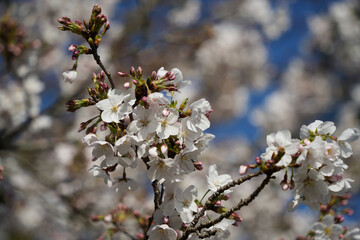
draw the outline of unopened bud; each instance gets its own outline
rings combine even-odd
[[[138,80],[134,79],[132,79],[132,81],[135,85],[139,84]]]
[[[110,23],[108,20],[105,24],[104,29],[104,33],[108,31],[110,28]]]
[[[77,21],[76,19],[74,23],[79,26],[82,27],[83,27],[83,25],[82,21],[81,21],[77,19]]]
[[[136,238],[139,240],[144,239],[145,235],[144,237],[144,234],[140,233],[136,233]]]
[[[157,74],[154,70],[151,74],[151,77],[150,77],[152,81],[156,80],[157,78]]]
[[[112,215],[109,214],[104,217],[104,221],[109,222],[113,221],[112,220]]]
[[[166,108],[166,110],[165,108],[162,112],[162,116],[164,117],[168,117],[170,114],[170,110]]]
[[[311,141],[308,139],[304,139],[304,143],[306,146],[311,144]]]
[[[342,223],[344,221],[344,217],[341,215],[337,215],[337,217],[336,215],[334,219],[335,223]]]
[[[197,162],[193,163],[193,164],[195,168],[195,169],[200,171],[203,170],[202,162]]]
[[[105,131],[107,128],[107,124],[105,121],[104,123],[100,125],[100,129],[101,131]]]
[[[138,65],[137,74],[140,78],[141,77],[143,73],[142,68],[139,66]]]
[[[245,175],[246,174],[249,167],[246,165],[241,165],[239,169],[239,174],[241,175]]]
[[[101,7],[97,4],[95,4],[93,8],[92,13],[95,15],[97,15],[101,13]]]
[[[131,83],[129,82],[125,82],[127,83],[123,83],[125,84],[123,85],[125,89],[127,89],[131,88]]]
[[[156,147],[152,147],[150,148],[149,149],[149,155],[153,157],[158,157],[157,148]]]
[[[287,181],[283,180],[280,184],[283,191],[285,191],[289,189],[289,185]]]
[[[262,163],[261,158],[260,157],[256,157],[256,164],[261,165]]]
[[[135,77],[136,73],[134,67],[131,67],[130,71],[130,75],[134,77]]]
[[[350,208],[347,208],[343,210],[343,213],[349,216],[354,214],[354,210]]]
[[[161,147],[161,150],[162,154],[166,155],[164,154],[166,154],[168,150],[168,146],[165,144],[164,143]]]
[[[121,77],[129,77],[129,75],[123,72],[117,72],[117,74]]]
[[[215,206],[221,206],[221,201],[219,199],[217,202],[216,200]]]
[[[170,221],[169,220],[168,217],[163,217],[163,223],[166,224]]]
[[[326,212],[328,208],[327,205],[320,205],[320,212]]]
[[[235,213],[232,213],[231,218],[235,220],[237,222],[242,222],[243,220],[243,219],[237,212],[233,212]]]
[[[72,52],[76,50],[77,46],[78,45],[71,44],[70,46],[69,44],[68,51]]]

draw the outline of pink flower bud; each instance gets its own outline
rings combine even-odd
[[[129,77],[129,75],[123,72],[117,72],[117,74],[121,77]]]
[[[335,223],[342,223],[344,221],[344,217],[341,215],[337,215],[337,217],[336,215],[334,219]]]
[[[239,174],[242,175],[246,174],[248,169],[248,166],[246,165],[241,165],[239,169]]]
[[[132,79],[132,82],[136,85],[139,83],[138,80],[134,79]]]
[[[129,82],[125,82],[124,84],[124,88],[127,89],[131,88],[131,83]]]
[[[163,217],[163,223],[166,224],[170,221],[169,220],[168,217]]]
[[[285,191],[289,189],[289,185],[288,182],[283,180],[280,184],[283,191]]]
[[[165,108],[162,112],[162,116],[164,117],[168,117],[170,114],[170,110],[166,108],[166,110]]]
[[[145,235],[144,237],[144,234],[140,233],[136,233],[136,238],[140,240],[140,239],[144,239]]]
[[[139,212],[135,210],[134,209],[133,214],[135,217],[140,217],[141,216]]]
[[[304,143],[306,146],[311,144],[311,141],[308,139],[304,139]]]
[[[195,169],[200,171],[203,170],[202,162],[195,162],[197,163],[193,163],[193,164],[195,168]]]
[[[135,74],[135,68],[133,67],[131,67],[130,71],[130,75],[133,76],[135,76],[136,72]]]
[[[262,163],[261,158],[260,157],[256,157],[256,164],[261,165]]]
[[[221,201],[219,200],[217,201],[216,201],[215,205],[217,206],[221,206]]]
[[[104,221],[109,222],[113,221],[112,220],[112,216],[109,214],[104,217]]]
[[[78,45],[71,44],[70,46],[69,44],[68,51],[72,52],[76,50],[77,46]]]

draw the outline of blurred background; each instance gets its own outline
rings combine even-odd
[[[200,158],[206,167],[184,183],[197,182],[198,187],[205,183],[207,168],[212,163],[217,163],[220,174],[228,173],[237,178],[240,164],[252,163],[266,148],[266,134],[285,128],[290,129],[293,137],[299,137],[299,127],[317,119],[335,121],[338,135],[348,127],[360,127],[360,1],[312,0],[108,0],[104,1],[82,0],[0,0],[0,163],[2,167],[0,187],[0,239],[22,240],[43,239],[65,240],[78,239],[95,239],[103,233],[107,226],[90,222],[91,215],[107,213],[121,201],[145,214],[152,208],[151,189],[139,189],[129,194],[118,194],[87,172],[91,165],[91,152],[80,142],[85,133],[77,133],[80,123],[89,119],[97,109],[89,108],[70,113],[65,111],[65,104],[68,100],[86,97],[86,87],[90,86],[92,73],[101,71],[90,56],[81,56],[78,65],[78,79],[71,85],[62,81],[62,72],[71,69],[73,62],[67,48],[71,44],[85,44],[79,36],[57,30],[57,19],[65,15],[73,19],[88,19],[93,5],[99,3],[112,26],[103,39],[98,51],[104,64],[114,76],[116,85],[120,86],[123,82],[115,73],[119,71],[128,72],[131,66],[141,66],[146,76],[162,67],[169,70],[176,67],[182,70],[184,78],[192,81],[192,85],[184,90],[181,98],[189,97],[192,102],[204,96],[210,103],[214,111],[211,115],[212,125],[208,132],[217,135],[208,150]],[[294,213],[287,213],[286,205],[292,196],[291,192],[283,192],[279,185],[281,175],[250,206],[239,212],[245,221],[232,231],[232,239],[293,239],[299,234],[305,235],[318,216],[304,206]],[[347,226],[360,226],[360,175],[360,149],[358,141],[353,143],[354,155],[345,162],[349,165],[349,176],[355,180],[349,205],[356,212],[343,223]],[[238,190],[231,199],[246,197],[257,185],[251,182]],[[146,185],[147,179],[141,172],[133,171],[132,176]],[[118,233],[113,239],[128,239]]]

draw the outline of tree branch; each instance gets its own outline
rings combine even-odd
[[[190,234],[194,232],[198,232],[205,228],[208,228],[222,221],[222,220],[231,216],[231,214],[252,202],[259,194],[270,181],[272,177],[272,172],[268,173],[266,177],[261,184],[249,197],[244,200],[241,200],[237,205],[226,212],[222,214],[217,218],[213,220],[203,223],[194,228],[194,226],[198,221],[198,219],[202,216],[200,213],[205,212],[207,204],[212,205],[210,200],[215,198],[214,196],[216,193],[218,197],[219,193],[220,195],[219,191],[222,190],[222,192],[231,187],[227,186],[229,185],[232,186],[239,185],[234,183],[239,181],[239,184],[263,173],[264,172],[258,172],[253,174],[247,175],[246,177],[240,178],[224,186],[211,196],[204,207],[201,212],[196,215],[199,218],[195,221],[192,221],[188,229],[186,229],[182,237],[178,240],[186,240]]]
[[[111,85],[112,89],[115,89],[115,85],[112,79],[111,74],[109,71],[107,71],[101,60],[99,55],[98,54],[97,50],[97,46],[93,44],[91,46],[91,52],[97,64],[99,65],[106,75]]]

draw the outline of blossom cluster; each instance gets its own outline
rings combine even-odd
[[[265,162],[273,164],[281,168],[286,168],[284,179],[281,183],[283,190],[294,189],[294,200],[288,204],[288,209],[291,211],[296,209],[299,204],[303,203],[314,210],[318,210],[321,204],[327,204],[330,200],[332,195],[343,196],[347,190],[351,188],[350,184],[354,180],[344,177],[344,171],[348,168],[343,159],[352,156],[352,149],[350,143],[358,139],[360,135],[360,131],[356,128],[348,128],[338,137],[333,135],[336,129],[333,122],[325,122],[317,120],[307,126],[303,125],[300,130],[300,139],[291,139],[291,133],[287,130],[282,130],[267,136],[268,149],[260,156]],[[288,179],[287,174],[289,168],[293,168],[290,180]]]
[[[90,169],[94,176],[103,178],[107,186],[115,188],[119,193],[137,189],[136,180],[128,177],[126,173],[126,168],[136,168],[141,161],[146,165],[148,177],[157,191],[161,184],[163,199],[161,196],[153,216],[155,225],[151,227],[148,234],[151,239],[158,239],[165,234],[168,239],[177,239],[177,235],[175,230],[179,230],[194,219],[194,213],[198,213],[200,204],[196,199],[198,192],[194,185],[189,186],[183,191],[178,185],[185,175],[197,170],[202,170],[202,163],[197,160],[198,156],[208,145],[209,141],[213,139],[214,135],[202,132],[210,127],[209,115],[212,111],[209,102],[203,99],[193,102],[186,110],[187,98],[179,106],[173,98],[172,90],[178,90],[187,85],[189,81],[184,81],[181,71],[175,68],[170,71],[166,71],[162,68],[155,72],[145,81],[142,77],[142,71],[140,67],[136,72],[133,67],[129,74],[119,72],[120,77],[132,77],[132,82],[125,82],[122,90],[109,88],[104,82],[105,76],[103,72],[92,77],[96,88],[89,89],[90,99],[68,101],[68,111],[75,111],[80,108],[95,105],[99,111],[99,115],[81,124],[79,132],[86,129],[87,135],[83,138],[83,142],[92,148],[92,160],[97,163]],[[216,192],[218,188],[232,181],[230,175],[224,174],[219,176],[215,164],[209,168],[208,181],[209,192]],[[227,219],[212,228],[219,228],[225,231],[227,227],[236,221],[232,219]],[[122,176],[112,176],[117,168],[122,168]],[[170,99],[158,90],[172,93]],[[101,132],[105,133],[105,138],[100,137]],[[93,125],[89,126],[92,121],[96,121]],[[100,132],[96,126],[100,124]]]

